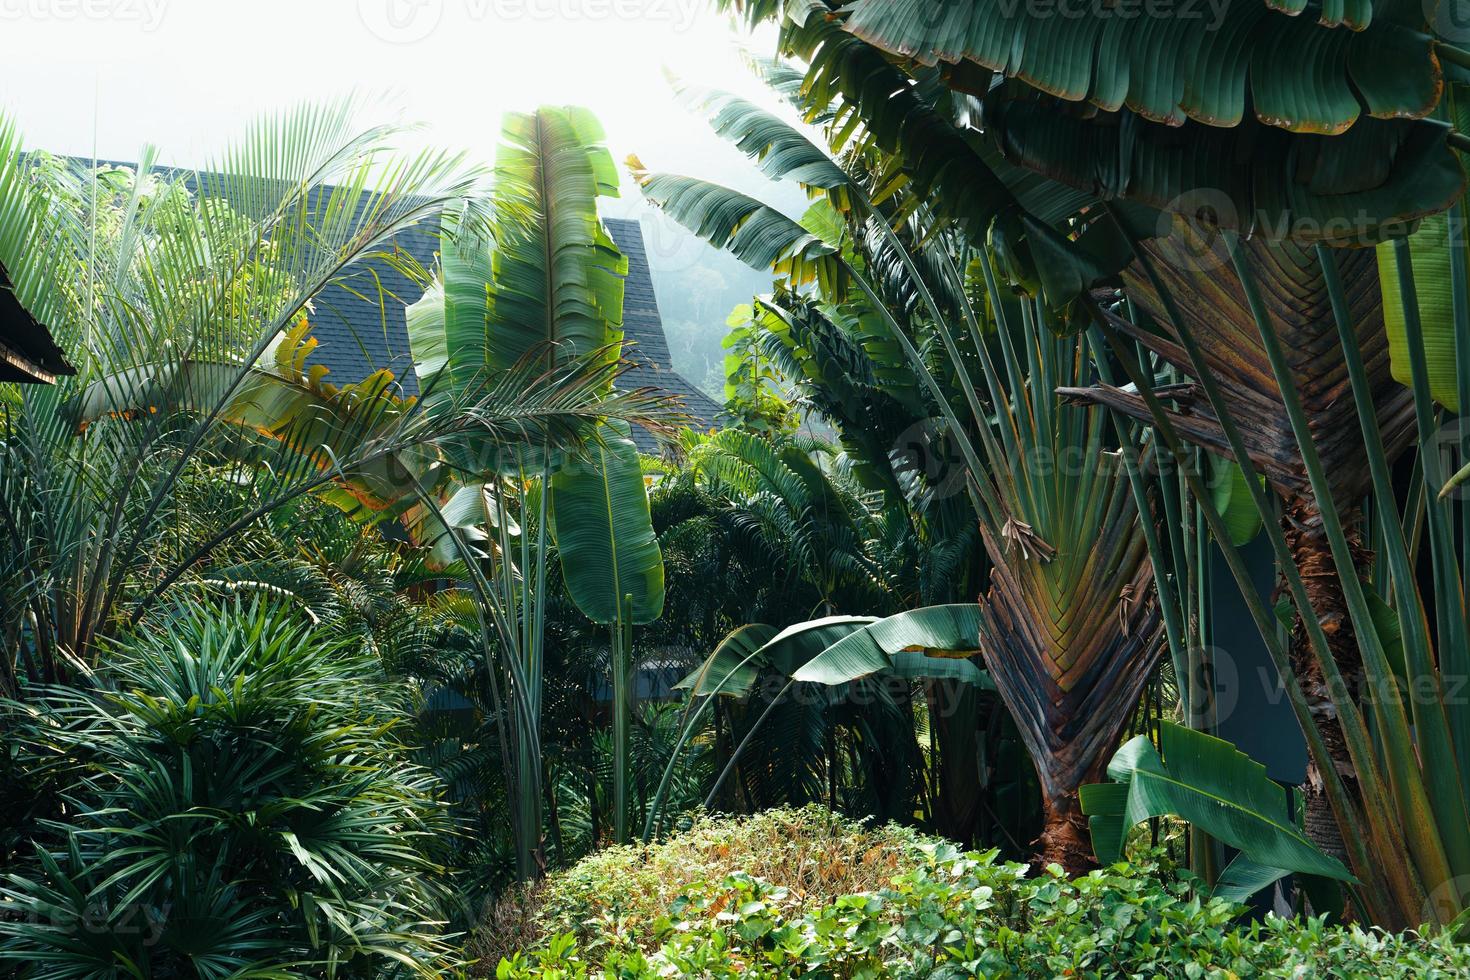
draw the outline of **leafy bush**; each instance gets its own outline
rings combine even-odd
[[[426,972],[449,952],[436,923],[441,903],[428,881],[439,869],[429,849],[448,830],[430,774],[409,762],[393,731],[402,722],[374,655],[361,642],[309,625],[290,611],[261,604],[218,607],[186,604],[107,651],[108,673],[92,689],[56,688],[8,708],[19,753],[30,760],[65,760],[74,778],[0,888],[0,972],[25,978],[223,976],[383,976],[415,966]]]
[[[996,862],[994,852],[966,855],[948,843],[892,829],[869,830],[813,809],[767,813],[744,821],[706,820],[662,846],[606,851],[546,885],[537,916],[552,938],[498,963],[501,980],[605,975],[627,977],[694,975],[713,977],[790,976],[812,973],[838,977],[909,976],[1222,978],[1251,977],[1461,977],[1470,972],[1470,950],[1447,939],[1329,926],[1319,919],[1238,923],[1239,905],[1197,897],[1189,880],[1153,864],[1121,865],[1070,881],[1055,868],[1031,878],[1026,865]]]
[[[701,816],[681,833],[660,844],[607,847],[527,892],[511,893],[484,921],[471,949],[481,963],[492,967],[501,957],[532,946],[555,934],[569,933],[584,941],[613,932],[651,951],[657,947],[657,928],[673,903],[696,892],[719,893],[730,874],[743,874],[786,884],[788,911],[796,914],[820,908],[842,895],[880,889],[902,868],[912,865],[919,855],[920,840],[913,831],[892,824],[871,829],[845,819],[818,805],[799,809],[772,809],[738,820]]]

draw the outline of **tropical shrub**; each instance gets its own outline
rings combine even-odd
[[[1153,863],[1117,865],[1069,881],[1055,865],[1033,878],[1025,865],[996,862],[994,853],[963,853],[947,842],[890,829],[872,830],[810,810],[763,814],[744,822],[707,820],[660,848],[612,851],[547,884],[539,916],[552,938],[497,965],[499,978],[698,975],[710,977],[797,976],[1162,977],[1193,978],[1355,976],[1448,978],[1470,969],[1470,949],[1443,937],[1329,926],[1320,919],[1237,922],[1240,906],[1196,895],[1192,878]],[[762,858],[768,852],[806,854],[800,862],[770,864]],[[650,916],[649,898],[674,895],[662,913]],[[790,849],[771,845],[772,829],[790,836]],[[824,847],[804,849],[809,836],[819,837]],[[765,871],[798,875],[788,879],[760,874]]]
[[[91,687],[36,690],[26,704],[5,703],[8,729],[24,770],[55,768],[60,759],[71,778],[46,802],[50,811],[34,823],[31,854],[18,854],[0,892],[0,960],[19,977],[222,976],[270,970],[274,976],[383,976],[440,963],[448,952],[437,924],[444,904],[432,877],[445,873],[433,856],[439,840],[453,833],[432,775],[412,762],[396,734],[409,718],[366,643],[311,624],[295,607],[237,602],[222,606],[179,604],[146,620],[145,628],[107,645],[107,669]]]
[[[678,833],[659,843],[609,847],[550,877],[532,893],[518,898],[516,904],[529,910],[518,936],[505,937],[483,928],[471,949],[480,958],[491,951],[517,952],[503,943],[512,937],[528,949],[560,933],[570,933],[584,943],[608,931],[626,934],[655,948],[655,927],[673,902],[697,889],[720,890],[727,876],[740,872],[768,881],[782,882],[788,890],[787,907],[799,911],[815,910],[844,894],[880,889],[898,870],[916,861],[922,841],[914,831],[892,824],[873,826],[850,820],[816,804],[800,808],[776,808],[739,818],[698,815]]]

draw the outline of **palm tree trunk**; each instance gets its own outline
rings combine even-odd
[[[1326,637],[1329,650],[1349,690],[1345,693],[1356,701],[1361,689],[1363,668],[1360,649],[1354,637],[1346,601],[1315,502],[1302,496],[1287,499],[1281,526],[1312,607]],[[1304,697],[1318,723],[1332,763],[1342,777],[1351,799],[1358,799],[1358,782],[1332,697],[1319,662],[1313,653],[1304,624],[1298,615],[1292,627],[1288,652]],[[1321,849],[1345,861],[1347,857],[1337,819],[1325,792],[1322,771],[1315,761],[1309,760],[1303,789],[1305,833]],[[1367,559],[1356,531],[1361,508],[1342,506],[1341,510],[1355,553],[1355,567],[1366,567]]]
[[[1097,868],[1098,864],[1094,856],[1087,818],[1081,810],[1078,794],[1074,789],[1043,797],[1044,829],[1038,841],[1041,848],[1033,862],[1041,867],[1053,864],[1059,865],[1069,877],[1077,877]],[[1100,772],[1086,782],[1102,781]]]

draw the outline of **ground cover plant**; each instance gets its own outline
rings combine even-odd
[[[1137,860],[1069,879],[1056,865],[1034,875],[1028,865],[998,861],[994,851],[966,853],[944,840],[893,827],[874,828],[809,808],[766,812],[749,818],[700,818],[687,830],[654,847],[609,849],[542,885],[520,940],[536,940],[525,950],[476,970],[502,978],[707,976],[958,977],[1178,977],[1182,978],[1319,977],[1452,978],[1470,971],[1470,950],[1448,938],[1327,924],[1321,918],[1241,921],[1241,905],[1200,896],[1200,882],[1140,847]]]

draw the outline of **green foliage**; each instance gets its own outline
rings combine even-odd
[[[652,944],[654,928],[674,901],[703,889],[713,896],[727,876],[737,871],[786,885],[792,892],[790,907],[816,909],[845,893],[881,888],[898,868],[913,861],[919,839],[911,830],[889,824],[872,828],[837,815],[824,807],[769,809],[738,819],[699,815],[680,832],[660,843],[606,848],[547,880],[534,896],[536,934],[522,939],[528,946],[555,933],[572,932],[584,943],[607,933],[626,933]]]
[[[1319,851],[1292,822],[1286,791],[1266,775],[1266,768],[1234,748],[1229,742],[1165,721],[1159,726],[1162,755],[1147,736],[1137,736],[1117,751],[1107,769],[1112,782],[1083,786],[1081,793],[1083,812],[1089,815],[1094,848],[1100,860],[1110,862],[1120,858],[1126,833],[1136,824],[1163,815],[1179,815],[1223,843],[1238,850],[1245,862],[1236,872],[1252,867],[1251,888],[1239,894],[1244,897],[1291,872],[1306,873],[1344,881],[1355,880],[1339,860]]]
[[[691,832],[656,848],[611,851],[548,884],[538,918],[552,937],[502,961],[495,972],[501,980],[598,975],[741,977],[831,976],[838,977],[1170,977],[1209,978],[1339,976],[1448,979],[1470,969],[1470,949],[1442,936],[1399,935],[1272,917],[1246,926],[1234,922],[1241,908],[1223,900],[1198,898],[1190,879],[1153,864],[1118,866],[1068,881],[1054,867],[1032,878],[1026,865],[997,863],[994,852],[964,854],[950,844],[886,828],[872,831],[808,810],[765,814],[743,821],[700,821]],[[767,861],[768,848],[780,856],[803,855],[797,864]],[[790,845],[770,838],[773,829],[789,836]]]
[[[780,394],[782,378],[761,346],[763,333],[751,303],[734,307],[726,321],[727,331],[722,342],[726,352],[724,359],[724,395],[725,411],[740,428],[759,433],[789,435],[796,430],[799,420],[791,404]]]
[[[656,534],[652,527],[646,485],[628,424],[610,421],[587,448],[588,460],[571,460],[557,469],[551,480],[553,534],[563,559],[563,577],[570,596],[589,618],[600,625],[623,621],[642,625],[660,617],[664,600],[664,568]]]
[[[44,688],[26,706],[6,703],[15,751],[35,764],[64,759],[72,769],[50,819],[36,826],[33,852],[16,860],[4,882],[0,956],[21,977],[276,975],[380,977],[450,963],[439,921],[444,898],[432,880],[444,870],[433,857],[437,838],[452,832],[432,774],[412,763],[398,736],[410,718],[365,644],[309,622],[298,610],[258,602],[176,606],[151,618],[143,629],[107,646],[107,670],[90,689]]]

